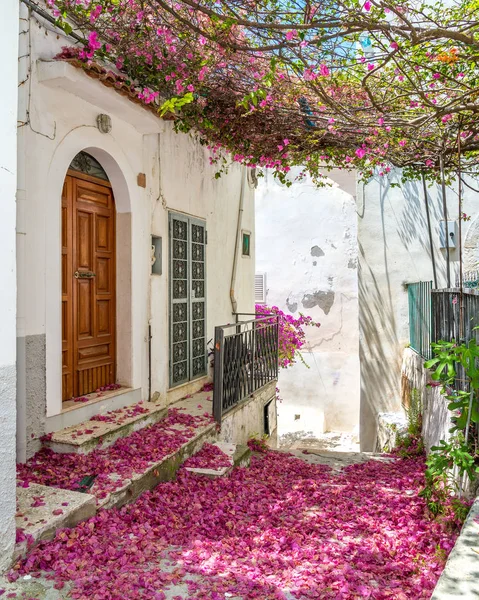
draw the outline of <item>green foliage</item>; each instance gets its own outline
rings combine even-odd
[[[406,412],[408,423],[408,433],[413,436],[420,435],[422,430],[422,414],[423,410],[421,393],[417,388],[413,388],[411,394],[410,405]]]
[[[177,111],[186,105],[192,103],[194,99],[193,93],[189,92],[181,97],[174,97],[167,100],[161,105],[160,110],[160,116],[163,116],[168,113],[176,114]]]
[[[477,463],[477,455],[468,436],[470,425],[479,423],[478,397],[479,383],[479,349],[475,338],[466,343],[458,344],[454,341],[448,342],[441,341],[432,345],[436,357],[424,363],[426,368],[435,370],[432,376],[433,381],[441,385],[441,391],[448,400],[448,408],[452,413],[453,426],[450,430],[451,438],[447,441],[441,440],[438,446],[433,446],[427,460],[426,485],[420,495],[425,498],[429,509],[433,515],[444,514],[449,511],[459,523],[467,516],[469,506],[456,496],[462,494],[462,482],[465,476],[472,481],[479,470]],[[466,390],[457,388],[457,379],[459,366],[464,374]]]
[[[432,379],[442,385],[442,392],[449,401],[448,409],[453,412],[451,433],[463,432],[469,424],[479,424],[479,408],[478,401],[479,379],[479,349],[475,338],[464,344],[457,344],[453,341],[448,343],[442,341],[432,345],[436,357],[426,362],[425,367],[429,369],[435,367]],[[457,389],[456,383],[457,369],[458,364],[463,368],[470,392],[463,389]]]
[[[422,430],[422,400],[420,391],[414,387],[411,393],[411,399],[409,408],[406,411],[408,425],[406,433],[397,436],[397,441],[394,453],[403,458],[407,458],[424,454],[424,446],[421,434]],[[394,432],[396,429],[396,425],[392,425],[391,428]]]

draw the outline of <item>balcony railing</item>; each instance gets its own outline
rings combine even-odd
[[[222,326],[215,327],[214,371],[213,413],[216,421],[221,424],[222,416],[245,400],[258,390],[268,383],[278,378],[278,316],[269,316]]]
[[[467,342],[474,338],[479,342],[479,290],[463,287],[461,309],[461,292],[460,288],[438,289],[432,289],[432,282],[418,282],[408,285],[409,314],[410,346],[419,354],[427,359],[432,357],[431,342],[450,341]]]

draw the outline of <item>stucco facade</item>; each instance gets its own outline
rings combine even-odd
[[[69,40],[46,33],[51,26],[36,16],[28,16],[23,6],[25,19],[22,23],[20,77],[28,82],[20,88],[19,119],[28,124],[20,130],[19,151],[17,243],[18,247],[18,405],[17,456],[22,461],[38,449],[42,434],[86,419],[94,413],[147,398],[150,384],[151,395],[166,405],[202,386],[204,379],[169,390],[169,261],[168,256],[169,214],[173,212],[204,220],[206,224],[207,340],[212,340],[215,326],[233,321],[230,291],[242,178],[245,177],[243,227],[254,233],[253,189],[247,182],[244,170],[236,165],[223,177],[215,179],[215,167],[210,165],[208,153],[191,135],[174,133],[172,123],[164,121],[71,65],[53,58]],[[82,405],[65,413],[62,408],[61,243],[60,239],[62,186],[71,160],[81,151],[87,152],[101,164],[111,184],[116,208],[116,263],[117,381],[131,390],[120,398],[107,400],[91,408]],[[252,240],[252,260],[238,257],[236,292],[239,312],[253,311],[254,234]],[[162,238],[161,274],[151,274],[151,235]],[[96,124],[99,113],[111,117],[111,132],[101,133]],[[149,325],[151,329],[151,357],[149,353]],[[151,383],[149,379],[149,359],[151,363]]]
[[[361,442],[363,450],[374,450],[376,443],[377,414],[399,411],[401,407],[401,366],[404,348],[409,344],[409,322],[407,284],[419,281],[433,281],[433,272],[423,189],[421,182],[401,183],[400,173],[393,172],[387,177],[375,177],[366,184],[359,184],[358,192],[359,300],[361,377]],[[478,193],[464,185],[462,209],[472,220],[463,222],[464,270],[476,269],[479,262],[479,228]],[[439,288],[446,288],[446,249],[440,247],[440,225],[443,218],[442,195],[440,185],[432,185],[428,190],[433,246]],[[446,189],[448,220],[457,222],[459,211],[456,185]],[[451,285],[455,287],[458,270],[459,252],[458,230],[456,226],[456,249],[450,248]],[[467,183],[477,188],[477,182],[467,178]]]
[[[277,306],[287,314],[297,316],[302,313],[321,323],[321,328],[307,328],[307,343],[302,353],[309,369],[300,362],[280,371],[279,386],[282,403],[278,405],[278,431],[280,436],[291,436],[319,435],[326,431],[357,432],[359,423],[359,344],[357,246],[357,220],[354,196],[356,188],[355,174],[334,170],[329,175],[330,185],[318,189],[309,179],[293,183],[291,187],[282,186],[268,171],[259,181],[256,200],[256,271],[266,274],[266,303],[270,306]],[[292,179],[298,173],[293,170]]]
[[[0,267],[2,291],[0,295],[0,481],[0,571],[7,565],[11,558],[15,541],[15,430],[16,353],[15,332],[16,295],[15,234],[16,208],[15,197],[17,162],[16,158],[17,92],[18,8],[18,0],[8,0],[2,4],[2,20],[0,24],[0,51],[2,58],[0,69],[2,85],[2,115],[0,121],[0,194],[2,205],[0,224]]]

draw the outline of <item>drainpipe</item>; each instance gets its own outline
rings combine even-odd
[[[427,187],[424,173],[422,173],[422,177],[423,189],[427,221],[429,240],[431,256],[433,275],[434,283],[434,288],[437,289],[438,287],[436,266],[434,252],[434,247],[432,235],[430,216]]]
[[[246,168],[244,165],[241,178],[240,193],[239,205],[237,223],[236,238],[231,280],[230,293],[230,298],[233,314],[237,313],[237,302],[235,289],[236,285],[238,256],[240,245],[240,240],[244,207],[244,193],[246,173],[247,173]]]
[[[442,153],[440,156],[441,186],[442,190],[443,216],[445,223],[445,233],[446,255],[446,266],[447,288],[451,288],[450,265],[450,253],[449,246],[448,223],[448,213],[447,208],[446,187],[445,180],[444,159]]]

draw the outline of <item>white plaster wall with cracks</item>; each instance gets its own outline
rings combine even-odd
[[[358,188],[358,203],[359,281],[361,381],[361,442],[363,450],[373,450],[376,446],[376,426],[378,414],[395,412],[401,409],[401,366],[404,348],[409,344],[409,324],[407,283],[433,280],[433,273],[426,212],[422,182],[402,183],[399,172],[393,172],[387,177],[374,177],[366,185],[360,184]],[[464,269],[476,269],[479,261],[479,194],[464,185],[462,211],[472,219],[463,223]],[[446,287],[446,249],[441,247],[440,235],[441,223],[444,219],[441,188],[438,184],[427,188],[432,233],[433,249],[439,288]],[[448,221],[457,221],[459,212],[457,183],[447,189]],[[459,244],[457,239],[454,249],[450,247],[451,285],[455,286],[459,263]],[[479,189],[479,183],[467,177],[467,184]],[[391,183],[400,184],[392,188]]]
[[[16,481],[15,466],[15,431],[16,417],[15,404],[16,382],[16,335],[15,331],[16,301],[15,231],[16,223],[16,204],[15,200],[17,168],[16,150],[17,100],[18,1],[14,0],[6,0],[2,5],[2,19],[0,23],[0,51],[2,58],[0,73],[2,84],[2,117],[0,121],[0,196],[2,200],[2,217],[0,221],[0,268],[2,291],[0,295],[0,429],[1,433],[0,456],[0,572],[7,567],[12,556],[15,540],[15,513],[16,509],[15,488]]]
[[[308,179],[288,187],[282,185],[268,172],[259,181],[256,199],[256,271],[266,273],[267,281],[266,303],[297,317],[300,312],[321,323],[321,328],[307,328],[307,342],[303,354],[309,369],[300,362],[280,372],[279,386],[282,403],[278,405],[278,434],[284,440],[304,436],[317,436],[327,431],[357,432],[359,420],[358,290],[357,255],[357,221],[355,201],[355,174],[334,170],[329,175],[329,186],[319,189]],[[295,177],[298,171],[292,171],[291,178]]]
[[[151,394],[165,404],[189,393],[191,385],[169,392],[168,327],[168,212],[172,210],[206,220],[208,234],[207,257],[207,340],[213,338],[214,326],[233,321],[230,299],[230,286],[242,169],[235,165],[226,176],[215,179],[215,167],[209,164],[208,152],[189,135],[175,134],[171,123],[163,121],[71,65],[52,59],[68,41],[63,36],[51,35],[50,27],[21,7],[24,13],[20,70],[20,77],[27,82],[20,87],[20,120],[25,124],[20,130],[18,191],[18,305],[17,336],[19,348],[17,403],[20,416],[17,428],[17,457],[23,460],[37,450],[43,433],[85,420],[93,414],[119,407],[113,402],[130,403],[147,397],[149,389],[149,367],[148,332],[151,325]],[[131,389],[127,400],[107,400],[66,412],[62,408],[61,233],[61,198],[63,185],[70,162],[80,150],[88,152],[101,164],[111,183],[116,209],[116,285],[117,381]],[[254,260],[240,259],[238,263],[237,291],[239,311],[252,312],[254,305]],[[253,189],[246,185],[242,228],[252,232],[252,250],[254,258],[254,226]],[[163,240],[161,275],[151,274],[151,235]],[[102,134],[96,126],[99,113],[110,115],[111,131]],[[200,388],[204,380],[192,385]]]

